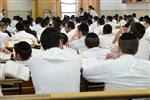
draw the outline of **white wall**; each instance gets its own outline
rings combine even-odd
[[[8,16],[11,18],[16,15],[20,15],[21,17],[26,18],[26,15],[30,14],[28,12],[31,10],[32,6],[32,1],[30,0],[7,0],[7,6],[8,12]]]
[[[142,14],[146,14],[150,15],[150,3],[142,3],[138,2],[140,3],[128,4],[124,4],[123,5],[122,0],[100,0],[100,10],[103,14],[107,13],[106,14],[110,11],[112,11],[109,13],[113,12],[114,14],[116,10],[117,13],[125,13],[129,14],[133,12],[137,12],[137,15],[139,10],[139,17],[141,13]],[[108,12],[105,12],[106,11]]]

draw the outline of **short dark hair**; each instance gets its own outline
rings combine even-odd
[[[41,22],[43,19],[44,18],[38,17],[37,17],[35,21],[36,24],[41,24]]]
[[[70,21],[67,22],[67,27],[73,29],[75,29],[75,25],[74,22]]]
[[[22,22],[18,22],[16,25],[16,29],[19,31],[25,30],[24,29],[24,24]]]
[[[133,13],[132,16],[135,17],[136,17],[136,13]]]
[[[123,33],[120,37],[118,43],[120,48],[122,52],[122,53],[126,54],[130,54],[135,55],[137,53],[139,42],[138,38],[132,33]]]
[[[103,30],[103,34],[111,34],[112,32],[112,26],[110,24],[106,24],[105,26],[104,24]]]
[[[66,44],[68,41],[68,36],[64,33],[60,33],[62,34],[63,44],[63,45],[67,45]]]
[[[145,23],[150,24],[150,17],[146,16],[144,18],[144,22],[147,22]]]
[[[107,16],[107,20],[111,22],[112,22],[113,18],[112,16]]]
[[[27,42],[23,41],[18,43],[17,42],[14,46],[14,49],[15,53],[20,55],[22,61],[23,60],[28,60],[31,56],[32,51],[31,47]]]
[[[138,39],[140,39],[144,36],[145,32],[145,28],[144,25],[140,24],[142,23],[136,22],[132,22],[131,25],[130,30],[133,34],[134,32],[135,37],[136,35]]]
[[[83,35],[84,35],[88,34],[89,30],[89,28],[87,24],[85,23],[81,23],[78,27],[78,31],[81,31]]]
[[[99,18],[98,23],[100,25],[104,25],[105,23],[105,22],[103,18]]]
[[[85,41],[85,45],[89,48],[98,47],[100,42],[99,37],[98,38],[97,34],[93,33],[90,33],[86,35]]]
[[[49,21],[45,19],[41,21],[41,27],[44,27],[48,25],[49,23]]]
[[[97,21],[98,21],[99,17],[98,16],[94,16],[94,20]]]
[[[47,28],[43,31],[43,32],[40,39],[41,41],[42,46],[44,50],[50,49],[50,48],[54,47],[58,47],[60,43],[60,39],[62,39],[62,38],[61,34],[59,30],[55,28],[49,28],[51,27]]]

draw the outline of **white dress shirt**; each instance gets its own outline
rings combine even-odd
[[[99,16],[98,15],[95,10],[93,10],[91,9],[89,13],[89,14],[93,16],[94,19],[95,16]]]
[[[69,47],[73,49],[78,50],[80,52],[82,52],[88,49],[87,48],[85,45],[85,36],[84,36],[82,37],[81,38],[74,41],[69,44]]]
[[[122,20],[119,22],[120,26],[124,26],[126,23],[126,21],[124,20]]]
[[[96,58],[98,60],[105,60],[106,59],[106,55],[111,52],[109,51],[111,50],[97,47],[92,47],[94,48],[91,48],[81,53],[81,57],[84,59],[92,58]]]
[[[149,60],[150,60],[149,58],[150,56],[150,45],[148,41],[143,38],[140,40],[139,41],[139,45],[137,53],[135,56],[142,59]]]
[[[137,59],[137,58],[131,55],[122,55],[121,57],[115,60],[110,60],[102,62],[99,62],[99,65],[91,68],[85,69],[83,69],[83,75],[88,81],[93,82],[105,82],[105,90],[114,90],[131,89],[146,89],[150,88],[150,61],[145,60],[141,59]]]
[[[56,48],[52,48],[45,51],[43,51],[43,56],[39,56],[35,57],[32,58],[30,66],[31,70],[31,75],[36,94],[52,93],[56,93],[73,92],[79,92],[80,90],[80,77],[81,61],[80,57],[76,54],[72,54],[62,49]]]
[[[144,38],[148,40],[150,44],[150,25],[146,30],[145,35],[144,33]]]
[[[100,46],[103,48],[111,49],[114,48],[114,44],[112,42],[114,38],[114,35],[112,34],[107,34],[105,35],[101,35],[99,36],[100,40]]]
[[[104,25],[102,25],[98,26],[96,29],[95,27],[94,33],[96,33],[98,35],[102,35],[103,33],[103,29]]]
[[[38,33],[38,30],[39,32],[42,28],[40,24],[35,24],[35,26],[34,24],[32,28],[31,26],[31,30],[37,31],[35,32]]]
[[[11,41],[25,41],[32,45],[33,44],[37,44],[37,39],[32,35],[24,31],[20,31],[18,32],[13,36],[11,37]]]
[[[115,24],[112,22],[110,22],[106,23],[112,26],[112,30],[116,29],[116,24]]]
[[[76,29],[72,29],[72,30],[65,34],[68,36],[68,40],[71,40],[73,36],[77,33],[77,30]]]

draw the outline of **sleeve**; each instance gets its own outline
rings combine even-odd
[[[97,65],[97,66],[89,68],[83,68],[83,73],[82,73],[84,78],[91,82],[104,82],[108,80],[110,76],[109,68],[110,69],[112,69],[108,67],[110,67],[110,65],[109,61],[104,61],[100,63]]]

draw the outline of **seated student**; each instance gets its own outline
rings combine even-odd
[[[103,33],[103,29],[105,22],[103,18],[99,18],[98,23],[97,21],[98,26],[94,31],[94,33],[99,34],[97,35],[102,35]]]
[[[11,41],[25,41],[29,42],[30,45],[37,44],[37,40],[34,36],[30,34],[25,32],[24,28],[24,24],[19,22],[19,23],[16,24],[17,33],[13,36],[11,37]]]
[[[112,43],[114,36],[112,33],[112,29],[111,25],[107,24],[103,27],[103,35],[100,36],[100,41],[102,49],[103,48],[112,49],[114,46]]]
[[[85,45],[85,42],[84,42],[86,34],[88,34],[89,30],[89,28],[87,24],[83,23],[79,25],[78,28],[78,38],[80,39],[75,40],[69,44],[69,47],[76,50],[80,50],[78,51],[81,52],[87,49]]]
[[[76,54],[74,53],[70,53],[62,49],[63,45],[62,37],[60,31],[54,28],[48,28],[44,30],[41,36],[41,42],[42,46],[45,51],[42,52],[43,55],[41,56],[37,56],[32,58],[30,62],[31,74],[32,79],[36,94],[53,93],[75,92],[79,92],[80,90],[80,77],[81,61],[80,57]]]
[[[38,31],[42,29],[41,25],[41,21],[44,20],[40,17],[36,18],[35,23],[36,24],[31,27],[31,30],[36,31],[37,34],[38,32]]]
[[[112,26],[112,30],[115,30],[116,28],[116,24],[111,21],[113,21],[113,17],[111,16],[107,16],[106,21],[107,23],[105,24],[108,24]]]
[[[148,89],[150,88],[149,84],[150,84],[149,78],[150,80],[150,74],[149,76],[150,70],[150,61],[145,60],[141,59],[137,59],[134,55],[135,55],[138,49],[138,46],[139,42],[137,37],[132,33],[124,33],[119,39],[120,56],[118,59],[114,60],[109,60],[101,62],[99,62],[99,65],[91,68],[85,69],[83,69],[83,75],[88,81],[93,82],[105,82],[105,90],[114,90],[133,89]]]
[[[138,37],[139,41],[139,48],[136,55],[135,56],[142,59],[149,60],[150,60],[149,58],[150,56],[150,45],[148,41],[147,40],[146,41],[144,37],[143,39],[143,37],[145,33],[145,27],[141,24],[138,22],[132,22],[130,26],[130,32],[132,32]]]
[[[145,36],[144,34],[144,38],[148,40],[150,44],[150,17],[146,16],[144,18],[144,24],[146,31]]]
[[[2,43],[3,48],[4,47],[8,46],[8,42],[10,37],[9,37],[7,33],[3,32],[5,31],[5,23],[1,22],[0,23],[0,40]]]
[[[74,22],[70,21],[66,23],[65,26],[65,30],[68,37],[69,42],[70,41],[76,33],[75,26]]]
[[[85,44],[88,49],[88,50],[83,52],[82,54],[81,52],[81,55],[83,59],[94,58],[98,60],[105,60],[106,59],[106,55],[111,52],[109,51],[111,50],[102,48],[99,47],[100,43],[99,37],[94,33],[89,33],[88,35],[87,33],[85,40]]]
[[[31,58],[32,51],[31,47],[27,42],[23,41],[18,43],[17,42],[14,46],[15,59],[14,57],[14,59],[19,63],[21,63],[27,66],[28,66],[29,59]]]
[[[73,49],[68,47],[68,38],[66,34],[65,33],[61,33],[63,42],[63,50],[71,51],[73,53],[77,53],[77,51]]]
[[[40,41],[40,37],[43,31],[48,27],[49,27],[49,21],[45,19],[44,18],[41,22],[41,27],[43,27],[39,30],[38,31],[37,35],[38,37],[38,41]]]

